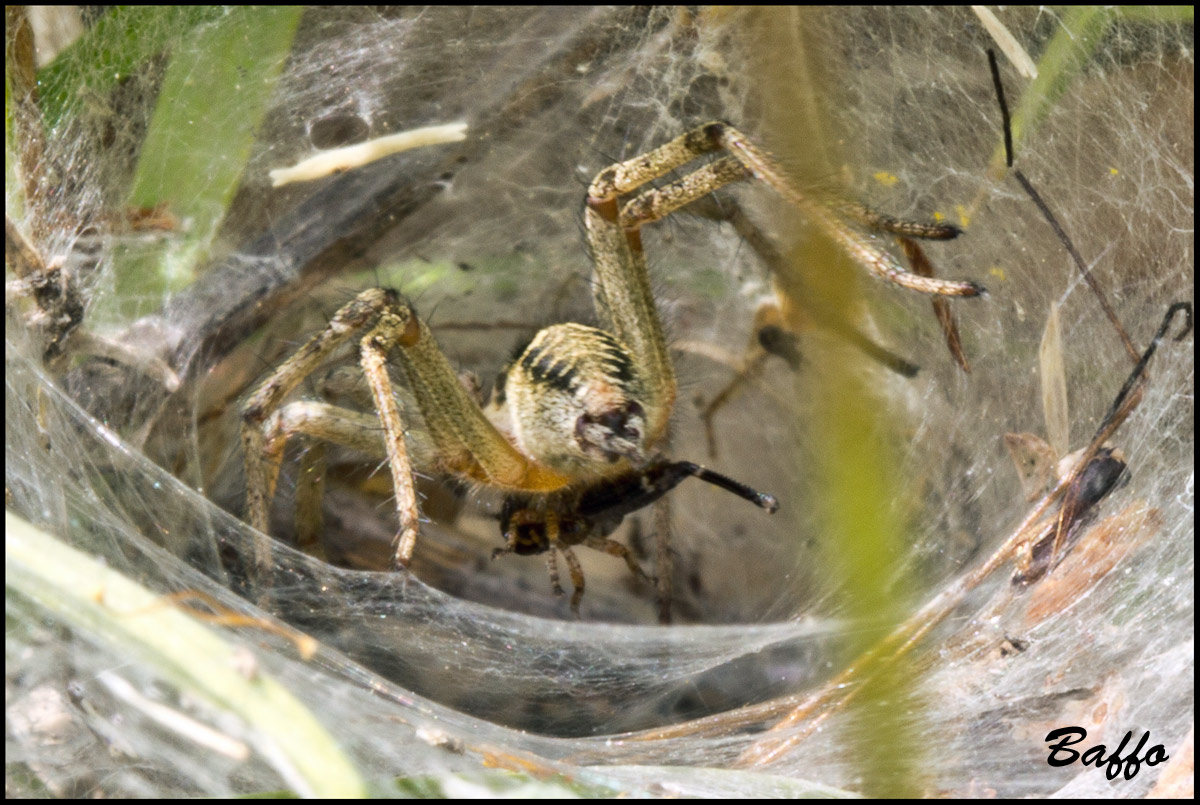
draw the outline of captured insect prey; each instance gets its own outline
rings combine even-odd
[[[577,612],[586,582],[570,547],[581,544],[623,558],[635,576],[647,578],[626,547],[604,536],[617,528],[625,516],[657,501],[688,477],[695,477],[726,490],[751,502],[770,513],[778,511],[779,505],[774,496],[758,492],[728,477],[687,461],[672,462],[658,458],[645,467],[586,489],[570,501],[555,501],[553,508],[538,512],[535,501],[519,497],[508,497],[500,516],[501,530],[508,545],[493,552],[493,559],[508,553],[527,555],[549,552],[547,559],[555,592],[561,594],[554,551],[562,553],[568,564],[574,589],[571,601],[571,609]]]
[[[677,393],[675,372],[655,302],[639,229],[731,183],[755,177],[777,192],[866,270],[903,288],[937,296],[979,296],[982,286],[910,273],[886,250],[851,224],[912,237],[947,239],[959,235],[953,226],[901,221],[853,204],[811,198],[794,187],[775,161],[727,123],[702,125],[645,154],[601,170],[590,185],[583,216],[594,267],[594,310],[603,327],[568,322],[543,328],[497,380],[489,400],[481,406],[474,383],[463,383],[410,303],[392,289],[367,289],[336,313],[329,324],[265,379],[242,407],[242,436],[247,484],[247,520],[263,533],[269,529],[269,513],[285,445],[292,436],[333,442],[387,457],[400,527],[395,540],[394,564],[407,568],[416,546],[420,516],[412,474],[418,470],[453,477],[505,493],[500,529],[506,545],[493,555],[546,553],[553,590],[560,594],[556,554],[567,560],[574,589],[570,606],[577,617],[586,582],[571,546],[582,545],[623,559],[635,577],[647,578],[627,547],[608,538],[626,515],[657,502],[684,479],[694,476],[743,498],[770,514],[780,507],[775,497],[696,464],[666,459],[668,429]],[[359,359],[379,419],[323,403],[288,401],[293,391],[353,337],[359,340]],[[405,441],[406,423],[385,366],[389,360],[398,362],[434,448],[430,466],[416,466]],[[317,479],[297,490],[297,532],[319,533],[321,484]],[[659,567],[656,578],[660,620],[670,619],[670,573]],[[704,156],[726,152],[662,187],[644,186]],[[799,358],[782,330],[772,340],[772,350]],[[265,540],[257,548],[257,565],[263,573],[272,564]],[[668,555],[666,528],[658,528],[659,557]]]

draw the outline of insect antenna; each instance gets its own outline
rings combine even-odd
[[[729,477],[691,462],[679,461],[669,465],[669,469],[689,475],[726,490],[742,498],[751,502],[770,513],[775,513],[779,507],[778,500],[772,495],[758,491]]]

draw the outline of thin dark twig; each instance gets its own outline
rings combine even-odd
[[[1045,201],[1019,169],[1014,169],[1013,173],[1022,187],[1041,212],[1073,260],[1077,268],[1099,302],[1102,309],[1116,330],[1132,360],[1137,363],[1139,359],[1139,354],[1104,293],[1092,275],[1090,269]],[[994,51],[988,49],[989,65],[1003,121],[1007,165],[1012,168],[1015,156],[1012,149],[1011,121]]]
[[[1128,354],[1135,363],[1139,360],[1139,355],[1128,334],[1108,300],[1071,240],[1038,192],[1018,168],[1012,172],[1022,187],[1042,213],[1072,258],[1082,276],[1095,295],[1103,311],[1118,333]]]
[[[1006,160],[1007,167],[1011,168],[1014,162],[1013,143],[1010,114],[1000,77],[996,56],[992,49],[987,49],[990,72],[992,77],[995,93],[999,104],[1002,117],[1002,129],[1004,137]]]
[[[1173,340],[1180,341],[1192,332],[1193,326],[1193,306],[1188,302],[1176,302],[1169,307],[1153,339],[1137,363],[1122,387],[1093,438],[1098,437],[1117,418],[1120,410],[1136,383],[1145,377],[1146,367],[1160,344],[1177,313],[1181,311],[1185,314],[1184,327]]]

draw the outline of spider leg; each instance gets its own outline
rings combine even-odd
[[[247,488],[247,523],[265,535],[268,528],[269,503],[273,495],[285,438],[274,438],[269,451],[266,423],[272,418],[288,395],[331,354],[357,332],[365,328],[384,310],[394,302],[395,295],[382,289],[372,289],[362,293],[338,311],[325,329],[310,339],[291,358],[269,375],[247,400],[242,410],[242,438]],[[269,541],[260,540],[256,546],[256,563],[262,572],[270,567]]]
[[[731,155],[719,158],[664,186],[643,191],[620,207],[616,223],[625,233],[632,258],[640,257],[640,238],[636,231],[645,224],[656,221],[728,184],[752,177],[763,180],[797,208],[854,260],[882,279],[935,297],[935,307],[952,352],[959,365],[969,372],[951,312],[942,300],[943,296],[975,296],[983,289],[974,283],[944,281],[933,276],[928,260],[909,238],[952,239],[961,231],[949,224],[904,221],[888,216],[857,203],[809,197],[795,188],[775,162],[734,128],[715,122],[690,132],[644,156],[613,166],[594,181],[589,206],[603,209],[594,201],[606,193],[630,192],[646,182],[710,152],[725,149]],[[857,347],[905,374],[912,374],[916,368],[885,351],[842,322],[838,328]],[[914,269],[908,271],[876,239],[847,225],[847,219],[861,226],[898,235]],[[706,423],[711,431],[711,416],[744,381],[740,375],[722,393],[715,407],[710,404]],[[747,367],[755,370],[762,365],[763,353],[754,350],[747,359]],[[604,302],[609,302],[607,285],[603,286]]]
[[[573,550],[568,546],[558,543],[557,547],[566,561],[574,589],[570,601],[570,608],[573,615],[576,619],[580,618],[580,605],[585,589],[585,580],[582,568]],[[557,592],[561,593],[561,587]]]
[[[636,230],[626,230],[620,225],[618,202],[615,195],[603,196],[599,176],[592,186],[585,211],[585,224],[595,272],[594,303],[597,315],[619,339],[630,348],[636,363],[641,369],[647,386],[645,399],[647,443],[651,445],[665,434],[676,395],[676,382],[661,323],[653,298],[645,256]]]
[[[855,231],[843,218],[849,218],[863,225],[904,236],[949,240],[960,232],[950,225],[907,222],[878,213],[860,204],[813,198],[794,187],[773,159],[755,146],[739,131],[723,123],[709,123],[690,132],[643,157],[629,161],[643,163],[619,172],[612,180],[613,187],[624,187],[643,176],[641,184],[708,153],[724,148],[732,155],[717,160],[662,188],[648,191],[627,204],[618,217],[622,227],[635,228],[668,215],[675,210],[727,184],[754,176],[770,186],[836,243],[851,258],[875,275],[906,288],[931,295],[975,296],[984,292],[980,285],[970,282],[956,282],[921,276],[907,270],[872,238]]]
[[[566,594],[560,582],[560,578],[556,556],[555,549],[551,548],[547,553],[546,563],[553,593],[560,597]]]
[[[844,215],[864,226],[872,226],[904,236],[946,239],[957,235],[958,229],[947,225],[910,223],[879,214],[859,205],[827,201],[810,196],[795,188],[775,161],[734,128],[718,122],[698,127],[653,150],[600,171],[590,185],[585,212],[585,223],[595,269],[595,306],[598,314],[621,340],[631,348],[650,385],[648,433],[655,442],[664,435],[677,389],[658,314],[654,305],[639,230],[642,225],[656,220],[728,184],[754,176],[769,185],[850,257],[872,273],[895,284],[927,294],[951,296],[977,296],[984,288],[972,282],[957,282],[922,276],[907,269],[873,237],[858,232],[844,220]],[[705,155],[723,150],[729,153],[660,188],[646,190],[622,206],[619,197],[639,191],[642,186]]]
[[[595,270],[595,309],[618,337],[631,348],[652,389],[647,427],[653,441],[664,435],[676,393],[676,383],[661,324],[654,302],[639,231],[641,224],[660,217],[728,183],[749,177],[745,167],[732,160],[716,160],[659,191],[648,191],[645,203],[652,212],[643,220],[623,214],[618,197],[633,192],[653,180],[723,146],[710,135],[710,126],[702,126],[635,158],[609,166],[598,173],[589,188],[585,212],[585,224]]]
[[[982,287],[972,282],[953,281],[922,276],[908,270],[872,236],[863,234],[846,224],[838,213],[849,212],[851,218],[864,225],[905,236],[932,239],[949,239],[958,235],[958,230],[952,226],[904,221],[880,214],[858,204],[813,200],[787,184],[778,168],[763,154],[754,150],[753,163],[743,162],[753,157],[735,151],[736,157],[723,157],[671,184],[644,192],[626,204],[620,215],[621,226],[634,228],[660,219],[689,203],[730,183],[754,176],[762,179],[799,210],[805,218],[818,227],[857,263],[880,278],[911,290],[935,296],[977,296],[983,292]],[[771,172],[760,175],[752,165],[760,165]],[[754,149],[742,140],[744,148]]]
[[[322,504],[326,471],[326,447],[323,441],[308,441],[301,455],[295,499],[296,512],[295,517],[297,547],[322,560],[326,558],[321,538],[323,533],[323,519]]]
[[[818,301],[818,297],[797,274],[794,266],[771,241],[766,234],[744,211],[736,199],[731,199],[722,205],[723,218],[731,223],[738,234],[756,253],[771,273],[774,301],[764,304],[755,313],[756,335],[762,324],[776,325],[791,334],[795,334],[814,324],[832,333],[876,362],[905,377],[912,377],[919,371],[919,367],[871,340],[840,312]]]
[[[959,367],[967,374],[971,372],[969,361],[964,351],[955,315],[947,299],[940,296],[934,296],[931,300],[934,313],[942,330],[948,348]],[[909,237],[901,235],[898,240],[907,260],[915,273],[924,277],[934,277],[933,265],[917,242]]]
[[[378,417],[316,401],[298,401],[289,404],[274,413],[264,422],[259,431],[262,437],[258,460],[265,466],[265,500],[269,502],[273,497],[284,448],[293,436],[304,435],[312,439],[340,444],[380,458],[387,456]]]
[[[401,349],[396,352],[439,457],[440,470],[506,490],[521,492],[550,492],[565,486],[571,481],[568,477],[533,461],[516,449],[491,423],[438,346],[431,331],[409,308],[411,333],[399,342]]]
[[[620,221],[624,228],[635,228],[656,221],[728,184],[752,178],[754,174],[737,160],[731,157],[723,157],[701,167],[679,179],[660,188],[646,190],[630,200],[621,208]]]
[[[725,386],[705,405],[700,415],[704,426],[709,458],[716,458],[718,453],[714,423],[714,419],[719,410],[729,403],[745,386],[748,382],[758,376],[770,354],[764,349],[751,347],[750,351],[743,364]]]
[[[752,339],[734,375],[728,382],[701,410],[701,418],[704,424],[709,456],[715,458],[717,453],[714,419],[719,410],[729,403],[747,384],[758,379],[768,358],[773,355],[783,358],[794,371],[800,366],[801,358],[797,345],[797,337],[792,331],[779,303],[772,301],[760,305],[755,313],[752,328]]]
[[[671,605],[673,589],[673,556],[670,545],[671,517],[671,505],[669,497],[661,497],[655,504],[653,512],[656,553],[655,565],[656,579],[656,597],[658,612],[658,619],[661,624],[669,624],[671,620]]]
[[[264,532],[268,529],[268,503],[273,496],[286,441],[297,432],[377,453],[381,437],[392,478],[400,529],[397,535],[397,563],[408,565],[418,532],[419,515],[402,420],[386,367],[387,354],[411,334],[414,317],[405,315],[406,309],[397,306],[395,293],[371,288],[337,313],[327,328],[304,345],[298,353],[259,387],[243,411],[243,429],[250,524]],[[378,416],[376,420],[322,403],[298,402],[274,411],[289,392],[358,329],[363,329],[377,312],[374,324],[360,342],[360,363],[369,386]],[[302,475],[301,486],[308,489],[297,515],[306,533],[319,526],[320,488],[312,485],[311,470]],[[258,557],[260,568],[270,559],[261,550]]]
[[[386,368],[387,357],[394,347],[402,345],[413,338],[413,331],[419,329],[419,323],[409,307],[407,317],[390,309],[384,312],[373,330],[363,337],[360,343],[360,362],[371,389],[377,411],[384,430],[384,436],[400,528],[397,535],[395,560],[398,565],[406,567],[411,560],[418,532],[419,515],[413,478],[413,469],[408,455],[399,408]]]
[[[493,549],[491,556],[492,561],[509,554],[516,553],[517,549],[517,533],[516,529],[509,529],[504,535],[506,543],[504,547]]]
[[[856,202],[841,200],[839,201],[827,201],[826,205],[846,219],[854,221],[867,228],[890,233],[903,237],[939,240],[947,240],[956,238],[962,233],[959,228],[949,224],[910,221],[893,217],[877,211],[863,204]]]
[[[650,582],[649,578],[637,562],[628,548],[620,543],[607,538],[592,536],[585,539],[582,544],[594,549],[622,559],[634,576],[644,581]]]
[[[812,223],[817,226],[849,256],[875,275],[906,288],[931,295],[963,296],[976,296],[982,294],[984,289],[976,283],[944,280],[920,276],[906,270],[889,252],[882,248],[871,238],[865,237],[854,230],[826,203],[808,197],[793,186],[773,160],[751,143],[737,130],[722,124],[710,124],[713,134],[730,153],[757,177],[769,185]],[[943,234],[933,234],[934,226],[920,237],[950,237],[950,229]],[[896,219],[886,219],[890,225]]]
[[[543,522],[547,547],[547,569],[550,576],[552,589],[555,595],[560,596],[565,594],[560,582],[555,551],[561,552],[567,564],[573,587],[570,603],[571,612],[578,619],[580,615],[579,607],[585,590],[585,581],[581,565],[570,546],[560,541],[560,525],[558,516],[553,510],[545,511]]]
[[[430,331],[395,291],[377,288],[365,291],[334,314],[328,326],[312,338],[260,384],[242,408],[242,435],[247,487],[247,522],[261,532],[267,532],[269,504],[273,497],[284,447],[292,434],[299,433],[345,445],[387,456],[400,527],[396,539],[396,565],[408,566],[417,538],[419,517],[410,460],[404,438],[405,428],[387,370],[388,356],[398,357],[439,456],[437,469],[514,491],[551,491],[566,485],[569,479],[526,458],[491,424],[436,344]],[[301,382],[356,333],[366,330],[359,342],[359,358],[377,414],[377,419],[319,403],[282,404]],[[301,515],[309,531],[320,526],[311,506],[319,507],[318,487],[312,486],[308,497],[317,499]],[[256,545],[256,563],[264,572],[270,565],[269,542]]]

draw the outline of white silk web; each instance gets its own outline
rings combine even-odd
[[[20,26],[8,25],[6,211],[48,264],[64,264],[87,314],[54,361],[28,298],[9,298],[6,334],[6,495],[10,520],[6,575],[9,793],[119,796],[226,795],[275,791],[482,794],[786,795],[840,791],[885,794],[1140,796],[1170,783],[1161,765],[1113,782],[1091,766],[1047,767],[1045,733],[1069,725],[1088,729],[1087,746],[1145,732],[1175,760],[1191,742],[1193,681],[1193,361],[1191,340],[1159,347],[1143,402],[1112,440],[1128,461],[1129,479],[1095,509],[1068,560],[1039,584],[1014,588],[1009,565],[972,590],[907,656],[893,694],[836,702],[781,728],[779,721],[904,619],[963,580],[1001,545],[1031,509],[1002,441],[1009,431],[1045,435],[1037,354],[1050,304],[1060,303],[1071,450],[1085,446],[1133,366],[1120,340],[1043,217],[997,162],[1001,127],[984,51],[997,41],[970,9],[446,9],[116,10],[77,20],[77,38],[39,70],[33,111],[19,103]],[[682,380],[671,450],[781,498],[776,517],[693,480],[671,494],[676,625],[654,626],[654,595],[614,558],[582,551],[588,583],[581,622],[572,621],[536,557],[488,558],[499,544],[495,499],[423,478],[425,523],[412,574],[384,572],[394,509],[366,477],[376,466],[333,455],[326,513],[329,564],[279,545],[269,589],[248,581],[237,401],[355,291],[390,284],[413,298],[453,361],[489,382],[516,346],[547,322],[591,319],[590,269],[578,221],[586,183],[596,171],[711,119],[728,120],[788,161],[821,164],[827,187],[899,218],[943,217],[965,229],[960,239],[925,247],[940,276],[983,283],[987,299],[953,301],[972,373],[956,367],[926,299],[863,277],[852,317],[868,337],[921,369],[912,379],[871,363],[854,370],[868,391],[895,484],[886,505],[903,543],[884,568],[898,612],[870,617],[852,603],[856,587],[829,567],[840,546],[827,522],[815,410],[830,386],[821,355],[856,352],[820,326],[799,334],[800,368],[774,357],[713,417],[716,455],[711,457],[699,411],[731,380],[773,279],[759,255],[726,219],[743,209],[787,252],[812,233],[784,229],[769,190],[747,183],[646,230],[645,245]],[[1020,76],[1014,50],[1000,62],[1016,121],[1016,158],[1085,257],[1139,351],[1146,347],[1169,304],[1193,296],[1194,50],[1191,10],[1074,11],[1008,8],[997,15],[1040,73]],[[403,153],[335,177],[273,189],[268,174],[323,148],[462,119],[467,139]],[[654,520],[647,510],[617,532],[652,572]],[[297,474],[285,468],[275,519],[286,532]],[[757,766],[765,737],[798,739]],[[878,748],[909,763],[868,765]]]

